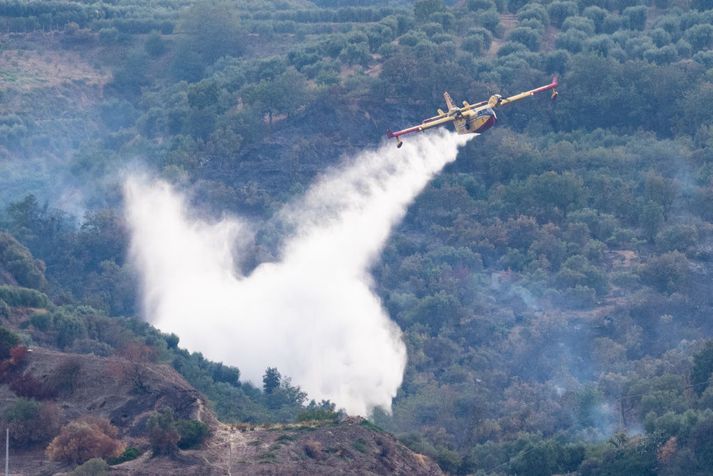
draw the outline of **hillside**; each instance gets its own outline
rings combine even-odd
[[[135,355],[133,344],[149,347],[138,355],[183,390],[183,378],[204,395],[206,407],[227,424],[295,424],[306,412],[336,414],[330,402],[314,403],[284,376],[276,396],[245,382],[238,370],[180,349],[178,337],[160,333],[141,321],[141,279],[127,254],[131,236],[123,214],[122,179],[128,171],[147,170],[184,191],[200,217],[239,216],[252,224],[266,223],[307,189],[315,178],[360,150],[376,148],[387,129],[406,127],[433,115],[447,89],[457,102],[519,92],[561,78],[557,103],[540,96],[499,110],[497,127],[469,142],[411,206],[370,271],[374,287],[390,318],[404,331],[409,363],[391,415],[377,410],[369,419],[452,474],[710,474],[713,418],[711,293],[713,218],[713,3],[704,0],[404,1],[341,0],[117,2],[0,0],[0,283],[39,291],[20,295],[23,305],[0,304],[4,324],[37,350],[37,371],[51,366],[54,351],[95,362]],[[220,424],[201,453],[210,461],[220,461],[230,435],[252,458],[328,466],[340,458],[348,468],[418,468],[411,455],[392,462],[391,439],[349,419],[337,426],[318,427],[313,438],[262,429],[235,433]],[[276,261],[281,253],[281,230],[255,225],[255,244],[246,268]],[[365,439],[364,451],[342,442],[341,431]],[[136,415],[160,409],[158,400],[139,400]],[[192,465],[203,457],[184,452],[184,460],[161,460],[161,464]],[[122,392],[114,410],[137,397]],[[147,464],[148,453],[122,467]]]
[[[297,424],[268,426],[250,425],[233,426],[220,423],[205,405],[203,397],[172,369],[164,365],[145,365],[140,368],[145,375],[143,383],[145,390],[139,393],[129,383],[119,380],[111,373],[116,366],[127,365],[127,361],[80,354],[64,353],[33,347],[26,371],[42,382],[48,379],[52,371],[71,362],[79,367],[76,390],[55,400],[62,413],[61,423],[90,415],[106,418],[119,429],[119,436],[126,444],[143,452],[137,459],[112,466],[112,474],[166,474],[174,471],[183,474],[307,474],[441,474],[436,465],[421,455],[415,454],[396,441],[393,437],[359,419],[347,419],[338,423],[313,421]],[[170,407],[177,418],[207,422],[212,434],[199,449],[186,450],[173,457],[152,456],[146,436],[147,419],[153,412]],[[71,469],[74,465],[49,462],[44,454],[44,448],[17,451],[13,448],[11,454],[12,474],[53,474]],[[18,397],[4,384],[0,411],[4,413]]]
[[[391,435],[360,418],[338,417],[287,424],[259,425],[248,423],[228,425],[219,421],[206,403],[205,398],[169,365],[150,362],[136,356],[100,356],[95,354],[63,352],[33,345],[26,354],[3,362],[0,412],[4,423],[11,428],[11,474],[65,474],[77,466],[77,461],[53,461],[46,456],[45,445],[60,428],[88,417],[104,419],[117,429],[116,438],[124,448],[133,448],[134,454],[111,460],[111,474],[151,475],[178,472],[182,474],[391,474],[426,475],[443,474],[431,460],[406,448]],[[207,435],[197,445],[164,455],[156,452],[151,419],[168,410],[176,421],[190,421],[205,424]],[[28,315],[37,316],[39,310],[12,306],[5,318],[3,329],[12,329],[24,339],[30,339],[25,329],[32,328],[32,339],[38,339],[42,332],[29,325]],[[32,406],[26,406],[34,400],[41,402],[39,421],[32,415]]]

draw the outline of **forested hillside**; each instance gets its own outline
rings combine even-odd
[[[538,96],[499,110],[497,127],[469,142],[408,211],[373,270],[377,290],[392,319],[403,329],[410,360],[391,415],[376,411],[373,421],[453,474],[619,474],[704,475],[713,472],[713,320],[713,117],[713,3],[707,0],[403,1],[342,0],[138,1],[0,0],[0,249],[0,313],[24,341],[74,352],[113,355],[135,341],[152,349],[151,360],[169,363],[203,393],[223,421],[277,422],[295,420],[301,413],[334,416],[329,401],[303,408],[306,396],[276,371],[277,385],[261,389],[239,381],[239,372],[180,349],[180,342],[140,322],[137,276],[127,260],[128,233],[121,209],[121,175],[130,169],[146,169],[192,192],[194,205],[212,217],[233,211],[247,217],[268,218],[344,155],[380,144],[386,130],[407,127],[433,115],[446,89],[459,102],[517,93],[560,78],[558,101]],[[276,258],[275,238],[268,229],[258,236],[253,265]]]

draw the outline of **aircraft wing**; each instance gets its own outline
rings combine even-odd
[[[540,87],[511,96],[507,98],[503,98],[499,103],[493,105],[492,107],[502,106],[533,96],[538,93],[549,90],[555,90],[558,85],[558,80],[556,76],[553,78],[551,83]],[[556,92],[553,92],[553,98],[556,97]]]
[[[435,127],[451,122],[455,119],[455,116],[445,114],[443,115],[435,116],[431,118],[424,120],[421,124],[398,131],[393,132],[388,130],[387,135],[388,138],[396,138],[400,148],[401,141],[399,138],[400,136],[423,131]]]

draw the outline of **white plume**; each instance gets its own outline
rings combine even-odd
[[[435,174],[456,157],[458,147],[468,139],[443,131],[414,138],[399,150],[391,142],[374,151],[364,152],[321,177],[302,198],[285,206],[275,218],[289,230],[283,237],[280,261],[260,264],[247,276],[236,270],[235,261],[242,261],[255,227],[238,218],[227,218],[214,223],[193,216],[182,196],[167,183],[133,176],[125,182],[126,216],[132,232],[131,256],[141,274],[146,318],[162,331],[175,333],[189,350],[202,352],[207,358],[239,367],[243,376],[258,385],[267,366],[276,367],[315,399],[329,399],[351,414],[367,415],[375,406],[388,410],[402,380],[407,356],[400,329],[389,319],[373,289],[369,269],[383,247],[394,225],[403,217],[407,207]]]

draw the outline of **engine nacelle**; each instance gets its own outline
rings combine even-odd
[[[497,117],[494,110],[489,108],[487,108],[477,112],[475,116],[469,118],[466,124],[467,131],[471,133],[481,133],[491,128],[497,122]]]

